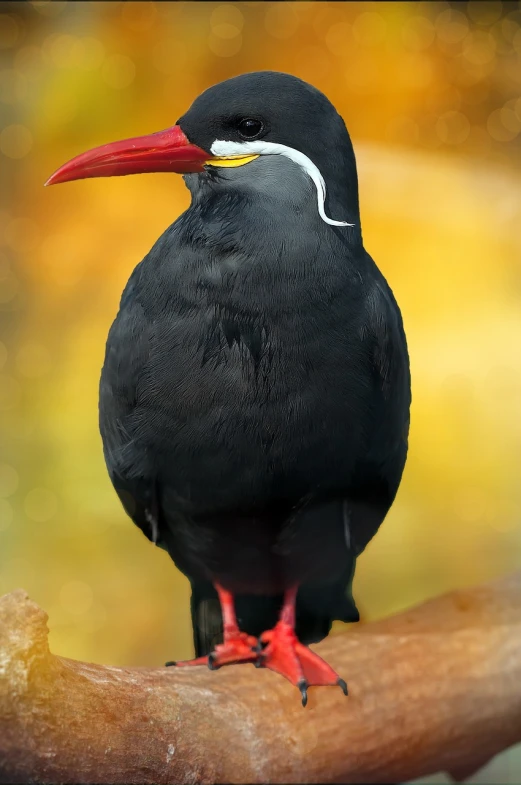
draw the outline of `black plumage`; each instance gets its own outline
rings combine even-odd
[[[184,177],[193,198],[190,207],[165,232],[130,277],[109,335],[100,387],[100,424],[107,467],[126,511],[148,538],[165,548],[191,582],[196,654],[208,654],[219,639],[221,619],[214,582],[235,594],[239,627],[255,636],[275,624],[284,591],[297,584],[296,631],[303,642],[320,640],[328,633],[333,619],[356,620],[359,616],[350,591],[356,559],[379,528],[396,495],[406,458],[410,399],[409,362],[400,312],[387,282],[362,244],[355,157],[344,122],[324,95],[306,83],[285,74],[264,72],[240,76],[207,90],[177,123],[190,141],[209,153],[215,140],[244,141],[240,126],[247,117],[262,125],[261,140],[302,152],[319,170],[326,185],[325,215],[353,226],[327,224],[317,209],[317,186],[302,167],[284,155],[262,154],[246,165],[220,168],[218,161]]]

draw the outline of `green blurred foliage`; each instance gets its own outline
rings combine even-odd
[[[411,353],[413,397],[410,455],[397,501],[380,532],[359,562],[354,591],[364,619],[377,618],[448,589],[486,580],[519,567],[521,552],[519,457],[521,453],[521,290],[520,251],[521,13],[517,3],[481,2],[220,3],[52,2],[0,3],[0,168],[3,199],[0,224],[0,594],[21,586],[49,612],[52,650],[79,659],[123,665],[153,665],[192,654],[187,584],[164,552],[153,547],[126,518],[106,475],[97,423],[97,389],[106,336],[127,278],[158,236],[190,202],[181,178],[166,174],[76,182],[45,190],[42,183],[65,160],[97,144],[169,127],[200,92],[213,83],[245,71],[271,69],[291,72],[323,89],[344,116],[357,152],[365,244],[387,277],[401,305]]]

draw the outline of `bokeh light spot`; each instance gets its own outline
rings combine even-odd
[[[268,34],[278,39],[289,39],[296,31],[299,24],[299,19],[292,6],[292,3],[277,2],[272,4],[267,8],[264,20],[264,25]]]
[[[217,26],[218,27],[222,25],[230,25],[236,28],[240,31],[242,31],[244,23],[244,16],[237,6],[229,4],[222,4],[213,10],[210,19],[210,24],[213,32]]]
[[[345,56],[346,46],[351,38],[352,32],[352,28],[349,23],[342,21],[343,22],[338,22],[330,26],[325,36],[325,43],[329,50],[335,55],[339,57]]]
[[[4,463],[0,463],[0,497],[7,498],[17,491],[19,481],[19,477],[17,471],[11,465]]]
[[[76,615],[80,615],[89,611],[93,603],[93,592],[91,586],[84,582],[79,580],[72,580],[63,585],[60,590],[59,597],[62,608],[69,613]]]
[[[515,111],[507,106],[502,108],[494,110],[489,116],[487,122],[487,129],[491,137],[497,141],[502,142],[508,142],[512,140],[518,135],[521,128],[521,124]]]
[[[29,0],[29,4],[39,13],[44,16],[50,16],[48,17],[58,16],[65,8],[68,0]]]
[[[495,57],[496,45],[495,39],[490,33],[482,31],[475,31],[467,36],[464,42],[463,49],[463,54],[467,61],[474,65],[480,65],[488,63]]]
[[[505,128],[514,134],[514,139],[521,130],[521,114],[518,110],[518,107],[521,103],[519,99],[516,101],[514,100],[507,102],[501,110],[501,121]]]
[[[227,23],[223,23],[216,25],[212,28],[212,34],[218,38],[227,39],[232,39],[239,35],[240,35],[240,30],[237,26]]]
[[[0,48],[8,48],[15,45],[19,36],[19,25],[16,18],[7,14],[0,14]]]
[[[212,32],[208,38],[208,45],[211,51],[216,55],[220,57],[230,57],[235,55],[242,49],[242,36],[240,33],[231,39],[221,38]]]
[[[27,78],[21,73],[12,69],[6,69],[0,72],[0,101],[7,104],[14,104],[23,100],[27,93]]]
[[[29,491],[24,500],[24,509],[28,518],[35,522],[41,523],[50,520],[55,514],[57,510],[57,499],[55,494],[48,489],[41,487],[37,487]]]
[[[488,26],[500,19],[503,9],[502,2],[485,0],[470,0],[467,2],[466,9],[467,13],[471,20],[482,25]]]
[[[10,526],[13,520],[14,516],[14,511],[12,506],[5,498],[0,498],[0,532],[7,530]]]
[[[439,39],[448,44],[455,44],[461,42],[467,35],[469,31],[469,26],[467,18],[462,12],[454,9],[446,9],[437,16],[435,23],[436,32]]]
[[[157,16],[157,8],[155,3],[150,0],[146,2],[135,2],[132,0],[128,0],[122,4],[121,16],[125,24],[131,29],[138,32],[149,29],[155,21]]]
[[[102,68],[102,76],[105,82],[111,87],[117,89],[122,89],[128,87],[134,80],[136,73],[136,68],[134,63],[127,55],[115,54],[106,58]]]
[[[51,365],[50,356],[48,350],[40,344],[34,343],[27,343],[17,352],[15,364],[17,371],[23,376],[27,378],[36,378],[42,376],[50,370]]]
[[[84,70],[88,71],[97,69],[102,65],[105,55],[105,49],[101,41],[96,38],[87,36],[82,38],[83,50],[83,56],[81,66]]]
[[[468,119],[462,112],[456,111],[449,111],[440,116],[436,124],[436,131],[438,136],[441,141],[447,144],[461,144],[468,138],[470,131],[470,124]]]
[[[369,11],[358,15],[354,21],[352,29],[354,38],[361,44],[370,46],[382,43],[386,35],[386,30],[387,26],[385,20],[380,13]]]
[[[84,55],[84,45],[82,40],[69,34],[53,35],[49,48],[49,54],[52,61],[58,68],[76,68],[82,63]]]
[[[33,138],[31,133],[28,128],[20,124],[13,124],[4,128],[0,134],[0,151],[7,157],[13,159],[20,159],[26,156],[30,151],[33,145]]]
[[[402,30],[401,36],[405,48],[415,51],[420,51],[429,47],[433,42],[436,34],[433,22],[426,16],[413,16],[405,21]]]
[[[48,57],[51,61],[52,48],[53,44],[56,39],[60,38],[62,34],[54,32],[46,36],[44,40],[43,40],[41,48],[47,58]]]

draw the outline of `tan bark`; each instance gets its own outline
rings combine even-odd
[[[226,667],[214,673],[206,669],[120,668],[76,662],[49,653],[45,613],[19,589],[0,599],[0,781],[12,783],[231,783],[400,782],[443,770],[462,780],[497,753],[521,740],[521,574],[474,589],[455,592],[380,622],[359,625],[315,647],[349,683],[350,694],[347,699],[337,687],[310,688],[308,708],[302,708],[298,691],[277,674],[248,665]]]

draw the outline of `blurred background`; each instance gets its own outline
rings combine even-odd
[[[521,4],[514,2],[240,2],[0,2],[0,595],[21,586],[50,614],[50,648],[69,657],[116,665],[157,665],[192,655],[187,583],[164,552],[152,546],[124,514],[106,474],[97,422],[98,383],[106,336],[128,276],[161,233],[190,203],[181,177],[166,174],[84,181],[43,189],[44,181],[61,163],[95,145],[171,126],[203,89],[238,73],[263,69],[287,71],[309,81],[328,95],[345,119],[357,153],[365,244],[390,282],[403,312],[411,357],[413,400],[409,459],[397,500],[382,529],[358,562],[354,593],[364,619],[376,619],[450,589],[486,581],[519,568],[521,561],[521,360]],[[521,766],[512,755],[501,758],[495,781],[521,782]]]

